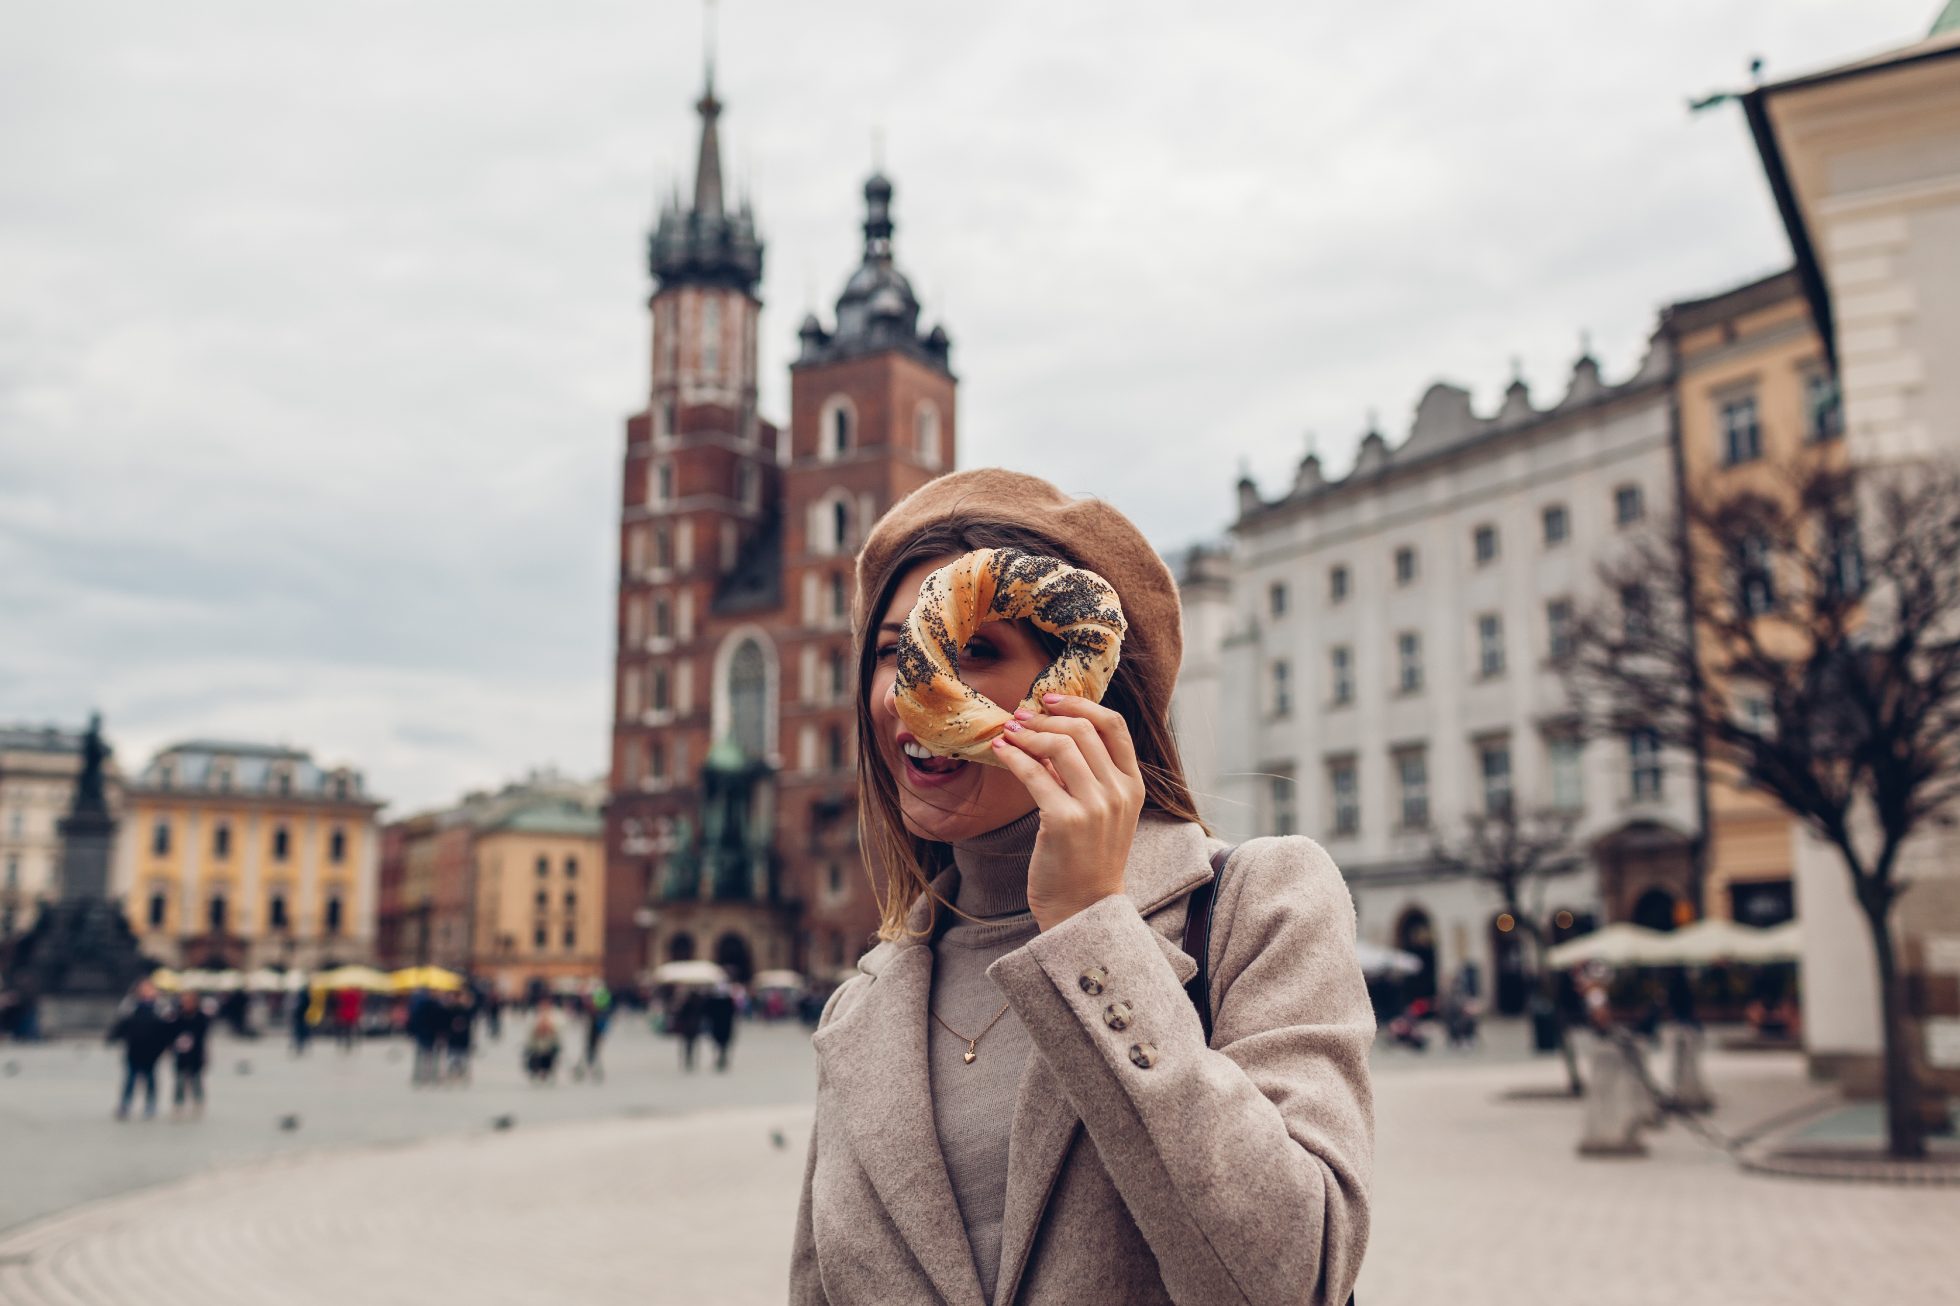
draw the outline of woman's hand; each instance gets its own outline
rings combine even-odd
[[[1100,899],[1123,891],[1125,866],[1144,801],[1144,785],[1127,725],[1119,713],[1077,696],[1050,694],[1043,697],[1048,716],[1020,710],[992,746],[1001,764],[1027,787],[1042,815],[1028,874],[1028,900],[1040,928],[1047,931]]]

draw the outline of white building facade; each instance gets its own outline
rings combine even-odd
[[[1691,761],[1658,751],[1646,735],[1579,741],[1555,661],[1570,622],[1597,598],[1596,566],[1632,531],[1669,512],[1675,499],[1667,363],[1658,343],[1637,375],[1609,387],[1589,357],[1576,364],[1564,397],[1541,410],[1515,381],[1496,415],[1476,415],[1466,390],[1437,383],[1421,399],[1409,437],[1395,447],[1369,433],[1348,476],[1329,482],[1309,454],[1288,491],[1271,501],[1244,480],[1224,585],[1214,555],[1186,573],[1186,657],[1176,721],[1202,811],[1226,839],[1301,832],[1319,840],[1342,867],[1355,898],[1363,940],[1413,951],[1426,965],[1410,996],[1468,977],[1481,998],[1513,1011],[1524,1001],[1525,946],[1491,887],[1443,868],[1438,852],[1460,842],[1471,813],[1569,811],[1579,868],[1548,882],[1544,915],[1570,912],[1573,923],[1674,914],[1687,897],[1698,809]]]

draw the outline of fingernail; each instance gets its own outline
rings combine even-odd
[[[1024,708],[1019,708],[1012,714],[1014,719],[1023,721],[1031,719],[1033,715],[1032,710]]]
[[[1063,696],[1058,693],[1048,693],[1043,696],[1043,703],[1053,704],[1060,701]]]
[[[1018,731],[1023,728],[1021,724],[1018,720],[1013,720],[1006,724],[1005,729],[1010,732],[1014,731]]]
[[[1003,736],[998,736],[991,741],[993,747],[998,748],[1005,747],[1007,742]]]

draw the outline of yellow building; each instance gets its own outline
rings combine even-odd
[[[602,971],[604,908],[602,872],[604,864],[603,818],[595,801],[548,793],[510,807],[479,825],[472,852],[474,899],[472,972],[509,994],[520,994],[535,983],[550,987],[561,982],[596,980]]]
[[[313,966],[369,960],[373,949],[378,843],[375,802],[364,793],[361,774],[348,768],[322,769],[304,751],[253,744],[191,742],[162,750],[126,789],[115,879],[129,918],[145,953],[172,966],[254,967],[264,965]]]
[[[1788,494],[1788,470],[1806,458],[1841,459],[1843,453],[1835,383],[1795,273],[1786,271],[1708,298],[1672,305],[1663,319],[1675,353],[1681,476],[1691,499],[1721,498],[1746,490],[1777,498]],[[1704,913],[1766,926],[1789,918],[1794,911],[1796,823],[1769,798],[1739,782],[1734,773],[1711,761],[1707,789]],[[1697,558],[1697,566],[1731,566],[1729,559]]]

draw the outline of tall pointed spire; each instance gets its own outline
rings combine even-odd
[[[695,106],[702,119],[702,126],[695,181],[694,210],[698,215],[721,216],[724,212],[720,155],[717,121],[722,108],[713,90],[713,66],[711,56],[707,65],[704,93]]]

